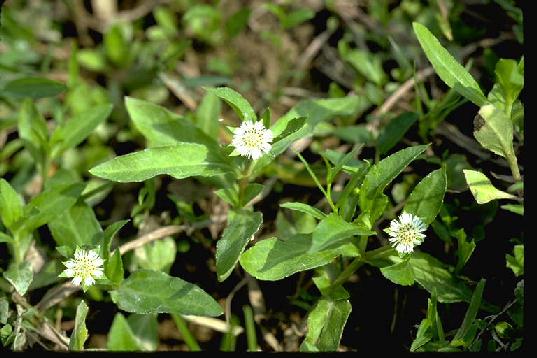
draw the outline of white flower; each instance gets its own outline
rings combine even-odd
[[[104,260],[99,255],[98,250],[84,250],[77,247],[74,254],[74,259],[63,262],[66,268],[60,275],[60,277],[73,277],[72,283],[77,286],[81,285],[85,288],[96,283],[95,279],[104,278],[103,266]]]
[[[231,144],[240,155],[248,157],[254,160],[269,152],[271,148],[271,143],[273,139],[273,135],[270,129],[265,128],[262,122],[243,121],[239,128],[235,130]]]
[[[420,218],[409,213],[403,212],[398,219],[391,220],[390,227],[384,230],[386,232],[390,235],[389,241],[399,254],[402,255],[410,253],[414,250],[414,247],[420,245],[426,237],[422,232],[426,231],[426,226]]]

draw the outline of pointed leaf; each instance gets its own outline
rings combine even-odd
[[[387,185],[408,166],[408,164],[414,160],[426,150],[427,145],[420,145],[416,146],[410,147],[401,150],[385,158],[370,168],[364,179],[360,192],[360,206],[363,211],[367,211],[371,206],[371,202],[377,195],[381,194]]]
[[[15,262],[10,264],[8,270],[3,272],[4,277],[16,290],[21,296],[25,295],[32,281],[33,277],[33,273],[30,262],[25,261],[17,265]]]
[[[77,307],[76,311],[75,322],[75,326],[71,335],[69,342],[69,351],[84,351],[84,344],[88,337],[88,331],[85,322],[86,317],[89,309],[86,303],[82,300]]]
[[[481,107],[478,116],[475,121],[474,128],[474,135],[476,139],[482,146],[496,154],[507,158],[510,156],[514,156],[513,143],[513,123],[506,113],[490,103]]]
[[[312,246],[312,234],[296,234],[284,240],[274,238],[262,240],[242,254],[240,258],[240,263],[243,268],[253,276],[259,279],[272,281],[279,280],[300,271],[304,271],[327,264],[339,255],[350,256],[358,256],[359,252],[353,244],[346,244],[337,246],[333,248],[315,252],[310,251]]]
[[[132,274],[122,282],[119,288],[111,293],[113,301],[124,311],[144,314],[151,313],[168,313],[187,314],[209,316],[218,316],[223,313],[221,306],[209,295],[199,287],[183,280],[177,277],[170,276],[163,272],[144,270],[138,270]]]
[[[460,64],[453,57],[440,43],[432,33],[424,26],[413,21],[413,28],[420,44],[430,62],[438,75],[449,87],[453,88],[462,95],[467,98],[475,104],[481,106],[485,103],[486,99],[478,84],[468,71]]]
[[[439,169],[430,173],[417,184],[410,195],[405,205],[403,210],[416,216],[420,217],[427,226],[432,223],[439,212],[442,205],[447,186],[447,179],[445,169]]]
[[[22,198],[11,186],[4,178],[0,178],[0,218],[5,227],[11,229],[18,220],[22,218],[24,204]]]
[[[493,186],[491,182],[486,176],[486,175],[478,171],[470,170],[463,170],[467,183],[475,199],[478,204],[484,204],[490,202],[491,200],[504,199],[511,199],[515,198],[515,196],[506,192],[497,189]]]
[[[140,348],[137,341],[135,336],[127,321],[121,313],[117,313],[113,321],[112,325],[108,334],[107,349],[111,351],[138,351]]]
[[[118,182],[140,182],[156,176],[166,174],[178,179],[194,176],[213,176],[226,173],[230,171],[230,167],[215,159],[206,146],[200,144],[190,143],[179,143],[172,146],[151,148],[117,157],[90,169],[90,173],[96,176]]]
[[[231,106],[236,113],[241,119],[243,121],[255,121],[257,118],[254,110],[248,101],[244,97],[234,90],[230,88],[226,87],[220,87],[218,88],[207,88],[207,91],[217,96],[222,99]]]
[[[224,281],[231,273],[250,239],[258,230],[262,223],[262,214],[259,212],[240,211],[235,213],[224,231],[221,239],[217,242],[216,261],[217,272],[219,281]]]
[[[308,332],[304,341],[300,347],[300,351],[337,351],[343,331],[344,327],[352,309],[351,305],[348,300],[341,300],[335,301],[321,298],[313,310],[309,313],[307,321]]]

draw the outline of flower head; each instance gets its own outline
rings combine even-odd
[[[66,268],[60,275],[60,277],[73,277],[72,284],[79,286],[81,285],[85,288],[96,283],[95,279],[104,278],[103,266],[104,260],[99,255],[98,250],[84,250],[77,247],[75,251],[73,259],[63,262]]]
[[[422,232],[426,231],[426,226],[420,218],[409,213],[403,212],[398,219],[391,220],[390,227],[384,230],[390,235],[389,241],[400,255],[411,253],[414,249],[414,247],[421,244],[426,236]]]
[[[248,157],[254,160],[259,158],[270,151],[273,138],[271,130],[264,127],[263,122],[244,121],[239,128],[235,130],[231,144],[240,155]]]

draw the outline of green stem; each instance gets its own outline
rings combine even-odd
[[[245,205],[247,203],[243,203],[244,194],[247,187],[248,186],[253,169],[253,161],[249,161],[240,179],[239,184],[239,191],[238,195],[239,201],[239,206]]]
[[[346,282],[353,273],[365,263],[362,258],[363,257],[359,257],[355,259],[345,268],[345,270],[344,271],[340,273],[338,277],[332,282],[331,287],[334,288],[340,286]]]
[[[191,351],[201,351],[201,349],[199,345],[194,337],[188,328],[186,323],[185,321],[180,315],[176,314],[172,314],[172,318],[173,318],[180,333],[184,341]]]
[[[258,349],[257,344],[257,340],[255,326],[255,321],[254,323],[252,308],[247,305],[243,306],[243,310],[245,322],[245,328],[246,332],[247,342],[248,351],[257,351]]]
[[[521,181],[521,177],[517,162],[517,159],[515,155],[513,154],[508,154],[506,157],[507,160],[511,170],[515,182]]]

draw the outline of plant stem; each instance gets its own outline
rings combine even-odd
[[[345,270],[344,271],[340,273],[338,277],[332,282],[331,287],[334,288],[339,286],[345,283],[352,274],[365,263],[362,258],[363,257],[359,257],[355,259],[345,268]]]
[[[180,315],[176,314],[172,314],[172,317],[174,320],[178,329],[179,330],[184,341],[191,351],[201,351],[201,349],[199,345],[194,337],[188,328],[186,323],[185,321]]]
[[[517,162],[517,159],[515,155],[514,154],[510,154],[506,156],[507,161],[510,167],[515,182],[521,181],[521,177]]]
[[[249,305],[245,305],[243,308],[244,317],[247,342],[248,351],[258,351],[255,326],[255,322],[254,322],[252,309]]]

